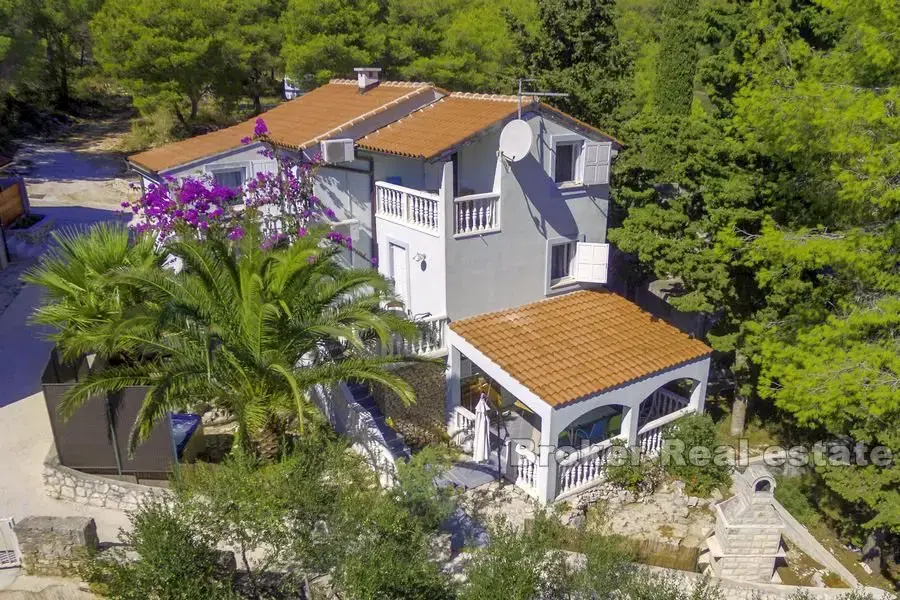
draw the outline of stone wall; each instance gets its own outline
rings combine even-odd
[[[799,593],[806,593],[810,598],[825,600],[837,600],[852,590],[845,588],[826,588],[750,582],[740,582],[723,578],[712,577],[708,579],[710,584],[719,588],[725,600],[787,600]],[[681,579],[684,583],[686,589],[691,589],[704,578],[702,574],[657,567],[646,567],[651,571],[670,577]],[[871,594],[876,600],[890,600],[894,597],[889,592],[875,588],[862,586],[855,588],[864,593]]]
[[[94,519],[86,517],[37,517],[27,517],[15,525],[15,531],[23,558],[23,566],[29,575],[65,576],[74,574],[81,561],[98,549],[99,542]]]
[[[155,498],[168,498],[170,492],[163,488],[135,484],[97,475],[88,474],[60,465],[54,449],[50,453],[45,461],[42,474],[45,491],[50,497],[87,505],[123,511],[135,510],[142,500]]]
[[[379,385],[372,386],[371,392],[380,410],[393,422],[393,426],[413,449],[419,448],[431,443],[435,443],[447,440],[445,409],[445,397],[446,391],[445,368],[444,364],[422,363],[409,363],[396,366],[393,371],[409,383],[415,392],[416,402],[408,406],[404,405],[394,393]]]

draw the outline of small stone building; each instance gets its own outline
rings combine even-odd
[[[768,583],[772,581],[777,560],[786,554],[781,540],[784,522],[773,506],[775,480],[763,465],[750,465],[742,478],[736,478],[737,494],[716,506],[716,521],[715,532],[707,541],[711,569],[715,576],[728,579]]]

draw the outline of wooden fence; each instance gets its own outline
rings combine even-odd
[[[19,179],[13,179],[0,182],[0,225],[5,226],[9,225],[25,213],[25,201],[23,192],[24,186]]]

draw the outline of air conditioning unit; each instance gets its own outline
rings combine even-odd
[[[325,163],[341,163],[353,161],[355,158],[354,139],[333,139],[321,142],[322,152],[322,158]]]

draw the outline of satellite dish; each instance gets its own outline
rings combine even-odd
[[[503,129],[500,135],[499,145],[501,154],[506,158],[514,162],[522,160],[525,156],[529,154],[533,140],[532,131],[528,123],[521,119],[517,119],[508,123]]]

